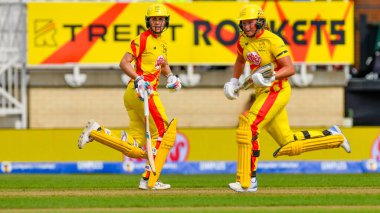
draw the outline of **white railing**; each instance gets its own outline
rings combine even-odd
[[[25,37],[26,33],[26,15],[25,17],[26,8],[25,4],[20,1],[5,0],[0,2],[0,123],[3,117],[12,117],[14,121],[14,128],[27,128],[27,94],[26,90],[27,82],[27,77],[25,65],[26,45]]]

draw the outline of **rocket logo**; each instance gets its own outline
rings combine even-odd
[[[39,20],[35,20],[34,27],[34,32],[35,36],[34,39],[34,43],[36,47],[56,47],[57,43],[55,39],[56,29],[56,27],[53,21],[54,20],[49,20],[37,19]]]

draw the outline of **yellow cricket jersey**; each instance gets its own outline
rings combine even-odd
[[[163,40],[161,36],[154,35],[149,29],[141,34],[132,41],[130,46],[128,47],[127,52],[131,53],[135,58],[135,70],[138,75],[144,75],[144,80],[150,82],[155,91],[157,87],[159,82],[158,80],[161,72],[161,66],[167,63],[167,44],[165,40]]]
[[[257,67],[262,66],[271,62],[274,62],[278,59],[290,55],[290,53],[287,47],[281,38],[275,34],[267,30],[263,30],[262,33],[254,37],[248,37],[243,34],[239,38],[237,45],[238,53],[244,56],[245,59],[250,63],[250,67],[253,72]],[[278,65],[275,63],[275,69]]]

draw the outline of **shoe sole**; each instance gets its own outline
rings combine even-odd
[[[157,188],[153,187],[152,190],[166,190],[171,188],[172,187],[164,188]],[[148,188],[139,187],[140,190],[148,190]]]
[[[161,186],[157,188],[158,187],[153,187],[152,190],[166,190],[171,188],[171,185],[169,184],[163,184],[161,183]],[[140,184],[138,188],[142,190],[147,190],[149,189],[147,185],[143,184]],[[165,185],[165,187],[163,186],[162,185]],[[158,185],[160,185],[159,183]]]
[[[231,186],[230,184],[228,185],[230,189],[236,192],[242,193],[251,192],[256,192],[257,190],[257,186],[256,188],[246,189],[247,190],[241,189],[236,189],[232,187]]]
[[[162,185],[157,188],[156,186],[151,189],[154,190],[166,190],[171,188],[170,184],[163,184],[166,186],[162,186]]]
[[[243,193],[252,192],[256,192],[257,190],[257,188],[244,190],[245,189],[236,189],[236,190],[230,187],[230,189],[231,189],[236,192]]]
[[[152,188],[152,190],[166,190],[170,189],[170,187],[168,188]]]
[[[349,143],[347,139],[344,135],[340,128],[337,126],[335,125],[333,126],[335,130],[343,136],[344,140],[340,146],[348,153],[352,152],[351,151],[351,148]]]
[[[89,120],[87,123],[86,127],[83,130],[78,140],[78,148],[81,149],[82,149],[87,142],[84,142],[85,138],[84,137],[85,133],[89,131],[87,130],[91,128],[91,126],[96,122],[93,120]]]

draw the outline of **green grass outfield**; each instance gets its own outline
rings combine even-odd
[[[2,174],[0,178],[0,212],[198,212],[235,212],[286,212],[380,212],[380,174],[311,174],[307,175],[295,174],[259,174],[259,190],[254,193],[237,193],[227,189],[227,184],[234,181],[234,175],[163,175],[162,180],[171,184],[173,189],[160,191],[137,189],[140,176],[136,175],[90,174],[86,175],[48,175]]]

